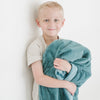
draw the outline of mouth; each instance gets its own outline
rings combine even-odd
[[[57,29],[48,29],[49,31],[53,31]]]

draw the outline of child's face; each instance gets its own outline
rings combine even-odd
[[[60,11],[56,8],[43,8],[40,10],[39,17],[37,20],[37,24],[40,28],[41,27],[42,30],[44,35],[46,35],[50,37],[54,37],[57,36],[58,33],[62,27],[64,23],[64,19],[63,16],[62,11]]]

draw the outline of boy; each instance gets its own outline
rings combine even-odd
[[[57,88],[66,88],[73,96],[76,90],[76,85],[73,83],[68,81],[62,80],[58,80],[48,76],[44,75],[42,67],[42,56],[47,46],[49,45],[55,40],[59,39],[58,33],[64,24],[65,18],[64,20],[64,15],[63,8],[56,2],[49,1],[41,5],[38,10],[38,18],[36,20],[37,25],[41,28],[43,33],[42,36],[39,37],[30,44],[27,50],[27,58],[28,66],[32,68],[33,75],[34,79],[33,88],[33,92],[32,97],[33,95],[33,100],[39,100],[38,89],[38,85],[41,85],[46,87]],[[72,67],[71,64],[66,61],[65,60],[56,58],[54,61],[54,67],[61,70],[66,71],[69,73]]]

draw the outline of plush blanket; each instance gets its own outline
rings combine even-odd
[[[58,39],[60,40],[56,40],[49,45],[45,51],[43,55],[43,60],[42,62],[43,66],[43,70],[44,74],[57,79],[62,80],[66,80],[75,83],[77,87],[77,89],[74,96],[73,96],[64,88],[50,88],[42,86],[39,86],[39,100],[78,100],[78,93],[79,88],[91,75],[91,57],[90,52],[87,48],[80,44],[76,42],[70,40],[62,39]],[[54,63],[55,58],[58,58],[66,60],[72,65],[71,71],[68,74],[66,71],[62,71],[54,68],[53,61]]]

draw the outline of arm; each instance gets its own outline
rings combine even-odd
[[[74,94],[74,93],[76,90],[76,85],[75,85],[71,82],[70,82],[63,80],[58,80],[53,78],[46,75],[44,75],[42,67],[42,65],[41,61],[38,61],[34,63],[30,66],[32,67],[33,76],[37,84],[47,87],[58,88],[66,88],[73,96]],[[75,89],[72,89],[73,88]]]

